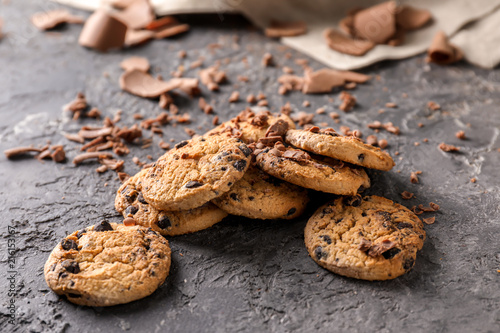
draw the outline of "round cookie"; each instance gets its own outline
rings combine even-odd
[[[148,227],[166,236],[173,236],[196,232],[210,227],[224,219],[228,214],[223,210],[209,202],[200,207],[183,211],[162,211],[155,208],[144,200],[142,194],[137,188],[141,186],[142,179],[147,172],[146,168],[134,176],[125,181],[118,190],[115,199],[115,207],[125,218],[130,217],[134,219],[136,224]]]
[[[145,297],[151,294],[163,283],[169,272],[171,261],[171,251],[167,241],[157,233],[150,229],[139,226],[128,227],[124,225],[103,221],[99,224],[73,233],[62,240],[51,253],[44,267],[45,280],[50,288],[57,294],[66,296],[68,300],[76,304],[88,306],[109,306],[126,303]]]
[[[354,195],[366,188],[370,187],[370,179],[364,170],[346,165],[342,162],[330,159],[317,159],[310,156],[306,152],[281,145],[281,150],[277,149],[279,143],[273,148],[267,148],[260,150],[255,150],[256,160],[258,167],[273,176],[294,184],[319,191],[343,195]]]
[[[390,155],[379,148],[363,143],[360,139],[354,136],[341,136],[332,129],[318,130],[316,126],[314,133],[308,130],[289,130],[286,134],[286,142],[296,147],[321,155],[326,156],[350,163],[369,168],[387,171],[392,169],[395,164]]]
[[[414,265],[417,253],[423,246],[425,235],[422,223],[418,217],[408,209],[387,199],[376,196],[362,198],[358,197],[346,197],[338,199],[319,208],[309,220],[305,229],[305,243],[310,256],[321,266],[335,273],[349,277],[367,280],[382,280],[393,279],[410,270]]]
[[[242,178],[227,192],[221,196],[211,201],[229,214],[243,216],[256,219],[292,219],[301,215],[304,211],[309,200],[307,190],[303,188],[270,176],[261,170],[255,167],[250,167]]]
[[[225,135],[214,135],[212,136],[199,137],[188,141],[180,142],[172,149],[159,158],[147,172],[142,181],[141,191],[145,200],[159,210],[165,210],[176,211],[197,208],[228,191],[235,182],[242,178],[249,165],[251,151],[241,140]]]
[[[239,138],[244,142],[248,144],[259,141],[259,139],[264,138],[269,127],[279,121],[283,121],[287,123],[289,129],[295,129],[295,125],[292,119],[288,116],[283,114],[277,115],[273,115],[268,111],[258,112],[257,114],[248,109],[241,112],[239,115],[232,119],[207,132],[207,135],[211,135],[223,133],[229,133]]]

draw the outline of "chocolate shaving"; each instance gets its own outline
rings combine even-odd
[[[422,27],[426,24],[431,21],[432,17],[431,13],[428,10],[415,8],[410,6],[405,5],[400,8],[396,13],[396,23],[398,27],[407,31],[415,30]]]
[[[155,30],[155,38],[157,39],[161,39],[170,37],[178,35],[186,32],[190,30],[190,26],[187,24],[174,24],[176,25],[166,26]]]
[[[217,85],[224,82],[227,80],[225,72],[218,69],[217,66],[214,66],[201,70],[199,74],[201,82],[210,90],[213,91],[218,91],[219,89],[219,85]]]
[[[44,150],[40,148],[28,147],[15,147],[17,148],[13,148],[5,150],[4,153],[8,159],[12,158],[16,156],[23,155],[32,152],[40,153]]]
[[[86,160],[91,159],[96,159],[94,158],[101,159],[110,159],[114,156],[110,153],[100,152],[88,152],[76,156],[73,160],[73,163],[76,165],[81,163]]]
[[[151,98],[158,97],[163,94],[176,88],[180,88],[183,82],[182,79],[176,78],[166,82],[158,80],[146,73],[140,70],[135,69],[133,70],[124,72],[120,78],[120,87],[124,90],[132,94],[142,97]]]
[[[397,4],[393,1],[389,1],[358,11],[353,18],[353,26],[357,37],[373,42],[377,44],[382,44],[388,41],[396,32],[396,20],[395,16]]]
[[[283,158],[285,158],[293,160],[299,162],[309,160],[311,160],[311,158],[309,154],[304,151],[298,150],[286,150],[282,155]]]
[[[64,137],[69,140],[72,141],[82,144],[86,141],[83,140],[85,139],[80,136],[81,135],[76,134],[64,133]]]
[[[272,65],[273,61],[273,57],[270,53],[266,53],[262,58],[262,64],[264,67],[268,67]]]
[[[135,124],[129,129],[126,126],[120,129],[116,134],[116,136],[123,139],[127,142],[132,142],[137,138],[142,137],[142,132],[140,128]]]
[[[429,217],[431,218],[426,218],[422,219],[424,223],[426,223],[428,225],[434,224],[435,222],[435,217]]]
[[[274,38],[287,37],[303,35],[307,32],[307,27],[305,23],[301,21],[291,22],[284,22],[272,20],[269,25],[265,30],[265,34],[267,37]]]
[[[279,119],[279,120],[272,124],[267,130],[265,134],[265,137],[284,137],[289,128],[289,124],[285,121],[281,119]]]
[[[133,56],[135,57],[130,57],[124,60],[120,63],[120,67],[126,71],[137,70],[147,73],[149,71],[150,67],[149,60],[148,62],[147,58]]]
[[[66,159],[66,155],[64,149],[61,147],[63,146],[59,146],[55,148],[53,153],[50,154],[51,158],[57,163],[61,163],[65,161]]]
[[[460,149],[460,147],[458,147],[451,145],[443,143],[442,143],[438,146],[442,151],[447,152],[458,152]]]
[[[154,38],[155,38],[155,34],[153,31],[145,30],[138,30],[128,29],[126,33],[124,44],[129,47],[132,46],[140,45]]]
[[[112,127],[106,127],[95,129],[90,129],[86,127],[82,127],[78,134],[81,137],[85,139],[94,139],[103,136],[109,135],[112,133],[113,129]]]
[[[122,11],[116,12],[115,11],[114,16],[122,22],[124,22],[129,29],[140,29],[145,27],[149,25],[155,18],[154,12],[149,0],[134,0],[127,5]]]
[[[342,104],[338,108],[345,112],[349,112],[355,106],[357,101],[356,98],[349,93],[345,91],[342,91],[339,97],[342,102]]]
[[[419,183],[419,180],[416,172],[411,172],[410,181],[410,182],[414,184]]]
[[[79,37],[79,44],[83,46],[95,49],[102,52],[106,52],[110,49],[117,49],[122,48],[125,42],[125,37],[127,33],[127,26],[120,20],[112,16],[105,9],[98,9],[87,19]]]
[[[353,38],[345,35],[338,31],[334,29],[329,29],[324,30],[323,35],[327,42],[327,44],[331,49],[341,53],[347,54],[355,56],[362,56],[375,47],[375,43],[371,41],[358,39]]]
[[[238,91],[233,91],[230,96],[228,100],[231,103],[239,102],[238,101],[240,97],[240,95]]]
[[[414,197],[414,193],[409,192],[407,191],[403,191],[401,194],[402,198],[405,200],[409,200],[413,198]]]
[[[338,87],[344,85],[345,80],[340,74],[340,72],[331,69],[325,68],[314,72],[306,72],[303,85],[302,92],[306,94],[321,93],[326,93],[331,91],[334,87]]]
[[[458,61],[462,59],[463,55],[461,50],[456,46],[448,42],[448,38],[443,31],[439,31],[434,37],[432,42],[427,52],[427,62],[433,62],[440,65],[445,65],[453,63]]]
[[[82,17],[73,15],[66,10],[62,9],[58,9],[56,10],[46,11],[37,13],[32,16],[31,19],[32,24],[38,29],[43,31],[52,29],[60,25],[66,23],[81,24],[85,21]]]

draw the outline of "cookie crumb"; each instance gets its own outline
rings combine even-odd
[[[459,139],[462,140],[466,140],[466,136],[464,131],[463,130],[459,130],[461,131],[456,132],[455,136]]]
[[[438,146],[439,148],[440,149],[445,152],[456,152],[460,150],[460,148],[452,145],[446,144],[443,142]]]
[[[253,104],[257,102],[257,100],[255,96],[256,95],[250,94],[249,94],[246,99],[247,102]]]
[[[437,103],[433,101],[429,101],[427,104],[427,106],[430,110],[435,111],[440,110],[441,108],[441,106]]]
[[[411,172],[410,181],[411,183],[415,184],[419,183],[419,178],[418,180],[417,172]]]
[[[304,100],[302,104],[302,106],[307,107],[308,107],[312,104],[307,100]]]
[[[349,93],[345,91],[342,91],[339,97],[340,100],[342,100],[342,104],[339,107],[339,109],[345,112],[348,112],[353,109],[356,104],[357,101],[356,98]]]
[[[389,102],[384,105],[388,108],[397,108],[398,106],[397,104],[392,102]]]
[[[229,102],[231,103],[235,103],[239,101],[240,95],[238,91],[233,91],[230,96],[229,98]]]
[[[475,178],[471,178],[470,181],[472,183],[476,183],[477,179]]]
[[[385,149],[388,145],[388,143],[386,139],[382,139],[378,141],[378,145],[381,149]]]
[[[269,53],[265,53],[263,57],[261,62],[264,67],[268,67],[272,65],[273,61],[273,56]]]
[[[318,114],[325,114],[326,112],[325,108],[321,107],[317,109],[316,109],[315,113]]]

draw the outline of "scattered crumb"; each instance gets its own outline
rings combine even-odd
[[[435,102],[434,101],[430,101],[427,103],[427,107],[431,110],[433,111],[440,110],[441,108],[441,106]]]
[[[434,224],[435,222],[435,217],[429,217],[431,218],[426,218],[422,219],[424,223],[425,223],[429,225]]]
[[[389,102],[384,105],[388,108],[397,108],[398,106],[397,104],[392,102]]]
[[[455,136],[459,139],[462,140],[466,140],[466,136],[464,131],[463,130],[459,130],[461,131],[456,132]]]
[[[460,150],[460,148],[455,146],[443,143],[442,143],[438,146],[442,151],[447,152],[456,152]]]
[[[473,179],[470,179],[471,184],[472,183],[476,183],[477,179],[475,178],[471,178]]]
[[[302,105],[305,107],[309,107],[311,104],[308,100],[304,100],[306,101],[303,101]]]
[[[409,191],[405,191],[401,193],[402,198],[405,200],[409,200],[413,198],[414,197],[414,193],[408,192]]]

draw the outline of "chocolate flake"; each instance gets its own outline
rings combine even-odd
[[[402,198],[405,200],[409,200],[413,198],[414,197],[414,193],[409,192],[407,191],[403,191],[401,194]]]

